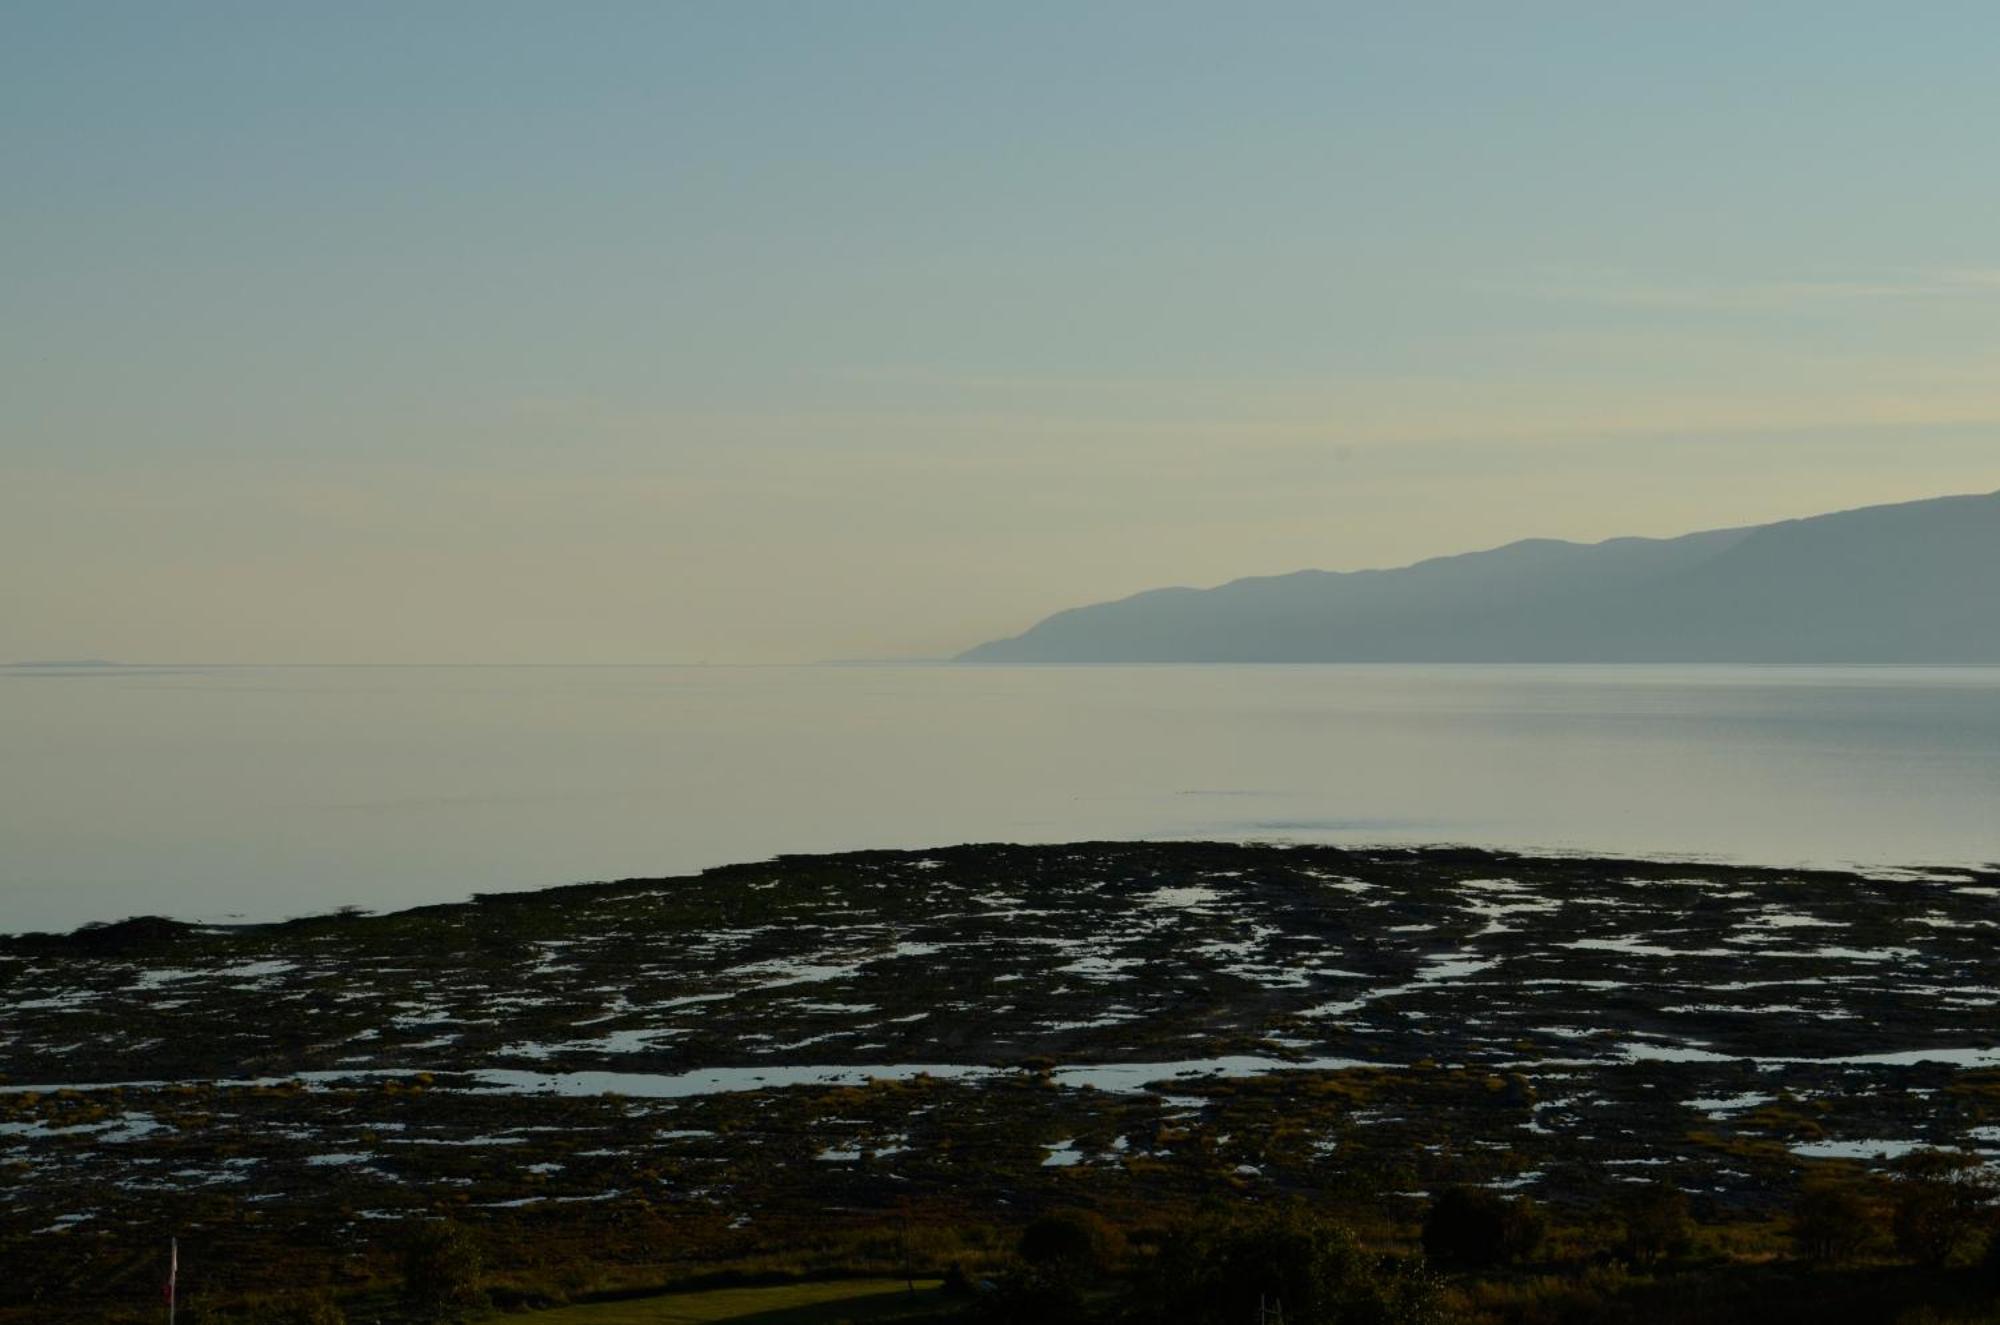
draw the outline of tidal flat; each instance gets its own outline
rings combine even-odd
[[[1206,1199],[1328,1199],[1392,1226],[1419,1217],[1428,1193],[1462,1182],[1529,1194],[1557,1211],[1608,1201],[1624,1183],[1670,1182],[1708,1222],[1772,1219],[1812,1173],[1866,1170],[1924,1146],[2000,1154],[2000,869],[1812,871],[1480,851],[1186,843],[1085,843],[788,857],[678,878],[577,885],[380,915],[340,914],[237,927],[149,919],[0,941],[0,1313],[36,1320],[147,1295],[158,1247],[178,1235],[217,1285],[254,1290],[275,1274],[358,1285],[383,1272],[391,1228],[445,1211],[539,1257],[699,1265],[750,1258],[886,1219],[1017,1221],[1058,1205],[1130,1212],[1186,1209]]]

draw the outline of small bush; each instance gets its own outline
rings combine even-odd
[[[1652,1183],[1630,1191],[1619,1202],[1621,1233],[1620,1251],[1627,1260],[1636,1265],[1651,1265],[1684,1255],[1692,1241],[1693,1226],[1685,1194],[1669,1183]]]
[[[1994,1183],[1977,1157],[1927,1149],[1905,1157],[1897,1163],[1891,1225],[1898,1250],[1911,1259],[1930,1266],[1942,1266],[1974,1243],[1983,1232],[1986,1210],[1995,1197]]]
[[[1210,1217],[1183,1227],[1165,1238],[1144,1287],[1141,1319],[1183,1325],[1237,1325],[1257,1318],[1261,1305],[1281,1306],[1286,1325],[1429,1325],[1442,1317],[1437,1281],[1418,1264],[1368,1253],[1346,1229],[1306,1209],[1295,1207],[1238,1219]]]
[[[1862,1193],[1853,1184],[1829,1182],[1807,1183],[1792,1210],[1792,1233],[1801,1254],[1808,1260],[1823,1264],[1853,1260],[1877,1237],[1876,1212]]]
[[[1099,1217],[1086,1210],[1055,1211],[1036,1220],[1024,1230],[1018,1249],[1021,1258],[1030,1265],[1059,1277],[1085,1282],[1099,1278],[1111,1268],[1117,1256],[1119,1239],[1117,1233]]]
[[[1521,1260],[1535,1253],[1546,1235],[1547,1222],[1539,1208],[1528,1198],[1508,1199],[1487,1188],[1458,1186],[1447,1189],[1433,1202],[1423,1227],[1422,1242],[1427,1256],[1442,1263],[1471,1267],[1483,1267]]]
[[[481,1304],[481,1260],[478,1247],[465,1229],[454,1223],[442,1221],[423,1224],[411,1237],[404,1250],[402,1294],[405,1303],[415,1311],[434,1319],[446,1318]]]

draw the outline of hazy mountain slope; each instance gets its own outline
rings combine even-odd
[[[1876,507],[1746,529],[1710,531],[1672,539],[1618,539],[1592,546],[1538,539],[1393,570],[1336,573],[1312,571],[1235,581],[1210,590],[1164,589],[1053,615],[1018,637],[980,645],[960,660],[992,662],[1228,661],[1495,661],[2000,662],[2000,493]]]

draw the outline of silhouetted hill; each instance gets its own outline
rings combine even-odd
[[[2000,493],[1941,498],[1667,539],[1622,538],[1592,545],[1538,539],[1396,569],[1341,573],[1314,571],[1239,580],[1208,590],[1169,588],[1057,613],[1019,636],[978,646],[959,657],[968,662],[1698,662],[2000,663]]]

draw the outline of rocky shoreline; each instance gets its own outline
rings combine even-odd
[[[1710,1218],[1756,1218],[1779,1207],[1814,1168],[1874,1164],[1920,1145],[2000,1152],[2000,871],[1908,871],[1891,876],[1469,851],[1090,842],[785,858],[682,878],[571,886],[378,916],[340,915],[237,928],[152,921],[0,939],[0,1248],[25,1271],[13,1292],[45,1292],[191,1224],[246,1254],[273,1245],[352,1258],[386,1222],[450,1210],[471,1218],[733,1254],[781,1242],[825,1213],[932,1205],[1026,1211],[1060,1201],[1138,1208],[1215,1195],[1330,1194],[1396,1216],[1443,1183],[1473,1182],[1583,1204],[1628,1181],[1671,1181]]]

